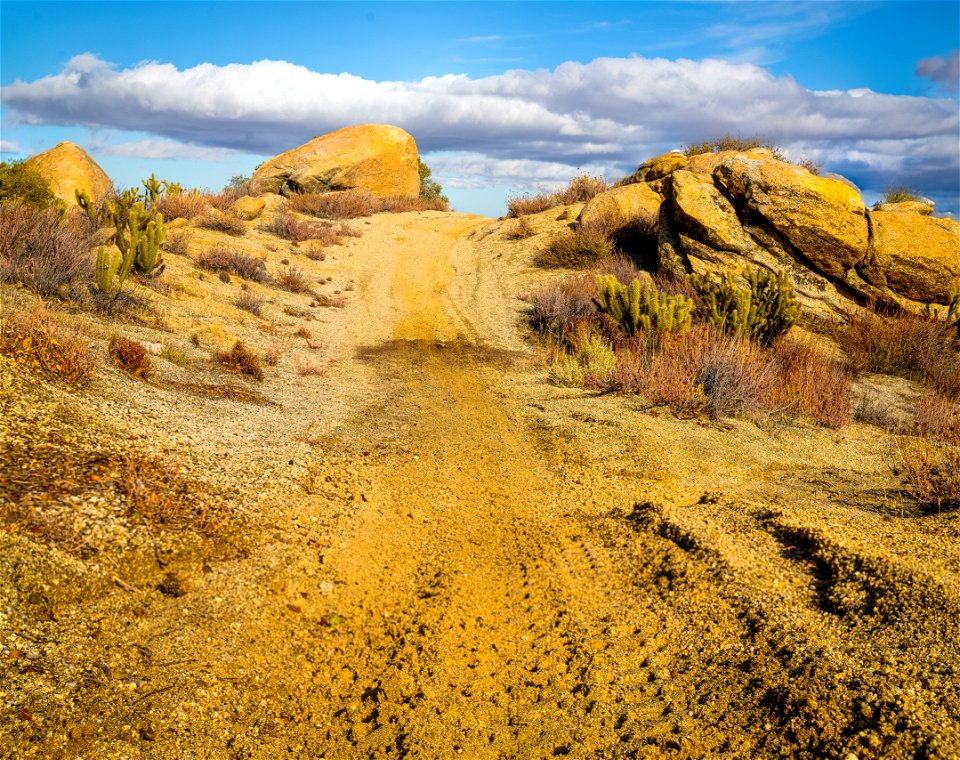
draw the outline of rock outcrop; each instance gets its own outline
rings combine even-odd
[[[27,159],[25,164],[42,175],[48,180],[52,193],[69,204],[76,204],[75,190],[84,190],[93,200],[99,200],[113,191],[113,184],[109,177],[95,161],[83,149],[71,142],[61,142],[54,148]]]
[[[619,200],[627,188],[639,186],[632,197],[662,199],[657,217],[657,262],[661,271],[674,274],[742,269],[744,265],[789,272],[802,307],[808,315],[834,316],[848,311],[852,303],[883,302],[914,311],[948,303],[951,292],[960,291],[960,222],[930,216],[933,206],[925,202],[886,204],[874,210],[866,209],[856,188],[844,178],[820,177],[800,167],[775,159],[768,151],[760,149],[743,152],[730,151],[687,157],[675,153],[649,160],[609,192],[597,196],[583,209],[582,223],[590,208],[626,208]]]
[[[412,136],[398,127],[386,125],[361,125],[341,129],[316,138],[301,146],[270,159],[255,171],[251,183],[253,194],[274,193],[284,195],[300,192],[314,193],[358,188],[364,189],[381,198],[396,196],[417,197],[420,187],[417,146]]]

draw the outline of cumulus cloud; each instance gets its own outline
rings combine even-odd
[[[475,158],[458,168],[452,157],[438,176],[469,183],[501,171],[504,179],[526,170],[546,174],[576,167],[603,166],[624,174],[650,155],[727,132],[764,135],[792,152],[811,151],[820,156],[844,158],[857,170],[858,183],[883,187],[896,173],[917,167],[918,152],[937,187],[921,184],[925,192],[956,196],[960,162],[956,141],[960,122],[956,100],[886,95],[868,90],[816,92],[803,87],[789,76],[777,77],[757,65],[723,61],[650,58],[600,58],[587,63],[567,62],[552,70],[517,70],[478,79],[452,74],[415,81],[375,81],[348,74],[321,73],[283,61],[264,60],[249,64],[201,65],[181,70],[170,64],[147,62],[121,70],[91,54],[74,57],[60,73],[30,82],[18,81],[2,89],[2,100],[22,123],[83,125],[142,131],[192,145],[272,155],[344,125],[369,122],[394,123],[414,134],[423,153],[454,153]]]
[[[25,153],[22,147],[18,142],[14,141],[0,139],[0,153],[19,154]]]
[[[960,50],[955,50],[948,55],[938,56],[922,59],[917,63],[915,71],[916,75],[927,78],[941,86],[949,94],[955,93],[960,85]]]

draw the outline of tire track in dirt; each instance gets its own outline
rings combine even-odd
[[[619,585],[617,569],[603,546],[584,537],[563,489],[510,408],[496,392],[499,377],[512,358],[465,319],[472,305],[451,301],[451,255],[459,229],[446,250],[400,249],[390,293],[397,309],[393,341],[361,352],[380,375],[398,378],[388,419],[367,424],[371,436],[383,425],[404,428],[402,444],[376,467],[372,502],[359,517],[350,539],[328,557],[344,590],[340,603],[363,614],[352,642],[314,676],[316,704],[332,706],[320,747],[330,756],[383,756],[442,757],[458,754],[471,757],[619,756],[677,728],[674,721],[662,718],[663,704],[651,664],[658,623]],[[476,303],[497,278],[476,276],[471,286],[457,290]],[[338,692],[345,680],[335,676],[346,664],[351,671],[347,693]],[[495,345],[480,349],[474,341]]]

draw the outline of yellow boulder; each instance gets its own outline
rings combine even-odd
[[[417,146],[412,136],[398,127],[386,125],[361,125],[344,128],[316,138],[301,146],[270,159],[255,171],[251,183],[251,194],[274,193],[284,195],[301,192],[312,193],[362,188],[381,198],[392,196],[419,196],[420,184]]]
[[[581,225],[607,221],[614,219],[626,220],[638,216],[657,218],[663,198],[645,183],[636,183],[613,188],[595,196],[585,204],[578,218]]]
[[[263,198],[248,196],[241,196],[231,205],[231,211],[237,216],[248,221],[255,219],[262,213],[266,204]]]
[[[872,231],[869,254],[864,266],[860,267],[861,275],[870,283],[878,287],[887,287],[899,296],[923,303],[948,303],[950,293],[960,291],[960,223],[951,219],[936,218],[918,213],[874,210],[870,212]]]
[[[83,149],[71,142],[61,142],[54,148],[27,159],[25,165],[41,174],[48,180],[52,192],[59,198],[69,203],[76,204],[75,190],[83,190],[94,200],[99,200],[113,191],[112,181],[102,169]]]
[[[746,155],[736,155],[717,164],[712,174],[738,206],[762,217],[803,257],[826,275],[841,278],[866,256],[869,232],[864,205],[858,192],[843,182],[814,175],[800,167],[770,158],[753,158]]]

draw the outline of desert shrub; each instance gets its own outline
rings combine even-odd
[[[109,354],[114,363],[122,369],[135,377],[146,377],[151,369],[151,361],[146,348],[136,340],[120,338],[114,335],[109,342]]]
[[[326,376],[328,369],[326,363],[319,359],[299,356],[295,358],[295,367],[298,373],[303,376]]]
[[[314,243],[304,248],[303,253],[309,259],[315,261],[324,261],[326,257],[322,244],[318,243]]]
[[[220,364],[235,372],[248,375],[257,380],[263,380],[264,374],[259,359],[240,341],[236,341],[229,352],[218,352],[214,354],[214,360]]]
[[[929,439],[920,439],[916,441],[901,443],[901,455],[906,493],[927,513],[936,513],[960,509],[960,448],[937,443]]]
[[[276,284],[283,289],[293,293],[305,293],[310,292],[310,286],[308,278],[299,270],[293,267],[291,267],[282,271],[275,279]]]
[[[223,189],[225,193],[230,193],[238,197],[250,194],[251,186],[251,176],[243,175],[234,175],[229,180]]]
[[[215,247],[198,255],[195,260],[196,264],[200,267],[211,271],[232,273],[245,279],[257,282],[266,282],[270,279],[267,274],[265,260],[221,247]]]
[[[280,349],[276,347],[272,347],[264,352],[263,361],[267,366],[273,367],[278,365],[282,354]]]
[[[335,230],[337,236],[344,237],[353,237],[357,238],[362,237],[362,231],[344,222],[340,223]]]
[[[754,270],[748,267],[743,271],[749,289],[739,287],[732,272],[726,272],[716,279],[710,274],[700,275],[690,275],[690,282],[700,295],[704,304],[703,317],[716,327],[733,334],[741,334],[758,341],[764,345],[769,345],[792,326],[799,314],[799,310],[788,275],[784,272],[773,275],[763,270]]]
[[[360,189],[353,189],[344,191],[322,193],[294,194],[288,198],[287,207],[288,211],[329,219],[349,219],[370,216],[378,212],[381,204],[377,198],[368,191]]]
[[[27,165],[22,161],[0,162],[0,203],[4,204],[13,203],[21,203],[40,209],[53,208],[62,213],[64,205],[55,195],[50,188],[48,180],[40,173]]]
[[[438,206],[435,210],[447,210],[449,203],[449,199],[444,195],[442,186],[432,178],[432,171],[428,165],[418,158],[418,170],[420,182],[419,198],[425,202],[435,204]]]
[[[595,316],[596,312],[593,300],[596,295],[596,280],[592,275],[585,274],[546,284],[531,294],[527,299],[530,305],[529,320],[534,330],[542,334],[549,334],[557,337],[574,328],[577,323]]]
[[[245,235],[247,230],[244,222],[234,215],[220,211],[215,211],[206,213],[199,217],[196,222],[198,226],[234,236],[241,236]]]
[[[332,296],[328,296],[324,294],[321,294],[316,296],[315,304],[321,307],[338,308],[345,308],[347,304],[347,298],[342,295],[336,294]]]
[[[160,357],[178,366],[186,366],[189,360],[185,353],[169,343],[165,343],[161,346]]]
[[[509,197],[507,201],[507,218],[514,218],[542,212],[557,206],[558,204],[552,194],[545,193],[534,195],[522,195]]]
[[[777,160],[785,161],[785,156],[782,150],[778,145],[766,141],[758,135],[746,137],[739,134],[735,135],[727,134],[683,147],[683,152],[687,157],[705,153],[727,151],[745,151],[758,148],[767,148]]]
[[[262,223],[259,229],[287,240],[295,242],[301,242],[314,239],[319,240],[325,245],[332,245],[340,242],[338,236],[333,231],[329,224],[305,221],[300,219],[291,213],[278,213],[270,221]],[[335,242],[331,241],[331,237],[335,239]]]
[[[161,247],[166,251],[176,255],[185,256],[189,255],[189,252],[186,233],[179,231],[175,231],[167,235]]]
[[[796,165],[806,170],[811,174],[818,176],[821,174],[821,166],[811,159],[804,157],[797,161]]]
[[[614,390],[640,392],[654,402],[668,405],[679,414],[705,414],[717,418],[765,408],[775,377],[775,372],[763,349],[754,342],[737,335],[729,335],[707,324],[697,323],[684,334],[665,333],[658,346],[650,350],[643,344],[635,344],[621,351],[618,364],[603,385]]]
[[[93,272],[92,261],[88,253],[90,239],[81,228],[63,221],[59,212],[53,208],[40,209],[30,204],[0,204],[0,281],[17,281],[44,295],[58,294],[62,288],[79,280],[89,279]]]
[[[403,196],[390,196],[379,201],[378,205],[380,211],[394,213],[430,211],[449,211],[449,204],[447,198],[430,198]]]
[[[564,353],[551,369],[550,379],[553,383],[562,387],[578,387],[587,382],[594,384],[602,384],[614,369],[617,363],[616,354],[597,330],[582,324],[572,333],[571,340],[572,353]]]
[[[242,290],[233,303],[240,309],[247,311],[256,316],[260,316],[265,300],[262,296],[257,295],[250,290]]]
[[[777,341],[772,348],[772,357],[776,373],[777,381],[771,392],[770,407],[808,415],[825,427],[841,428],[851,420],[851,390],[853,375],[847,367],[823,354],[811,343],[785,337]]]
[[[609,316],[626,335],[633,336],[643,333],[649,340],[656,341],[664,332],[682,333],[689,329],[694,302],[684,297],[661,293],[651,282],[642,287],[639,279],[633,279],[629,285],[622,284],[612,275],[598,275],[597,280],[598,297],[596,305],[598,311]]]
[[[57,378],[66,383],[78,386],[86,384],[92,378],[96,368],[96,357],[89,349],[87,340],[78,332],[65,329],[50,316],[41,300],[37,300],[31,309],[21,309],[7,304],[0,311],[0,353],[11,357],[25,370],[38,371],[48,376]]]
[[[913,189],[905,185],[891,185],[886,188],[882,200],[883,203],[897,203],[921,200],[921,195]]]
[[[153,203],[152,208],[161,213],[167,221],[179,218],[193,219],[205,213],[207,202],[204,196],[191,192],[180,192],[172,194],[164,194]]]
[[[539,266],[550,268],[588,268],[613,255],[613,246],[603,231],[590,227],[582,226],[574,230],[565,230],[553,235],[542,249],[536,254],[535,263]]]
[[[233,218],[238,218],[232,213],[231,208],[237,199],[244,194],[233,190],[226,189],[218,193],[213,193],[207,192],[200,196],[205,204]]]
[[[960,446],[960,406],[939,393],[928,390],[918,398],[916,409],[913,414],[913,430],[919,435],[933,439],[940,442]]]
[[[526,216],[522,216],[509,228],[505,234],[507,238],[515,240],[525,239],[534,236],[536,232]]]
[[[931,317],[906,313],[881,313],[870,309],[848,315],[847,323],[836,331],[834,336],[857,370],[896,375],[926,383],[953,397],[960,397],[960,355],[954,347],[956,338],[954,327],[948,322]]]

